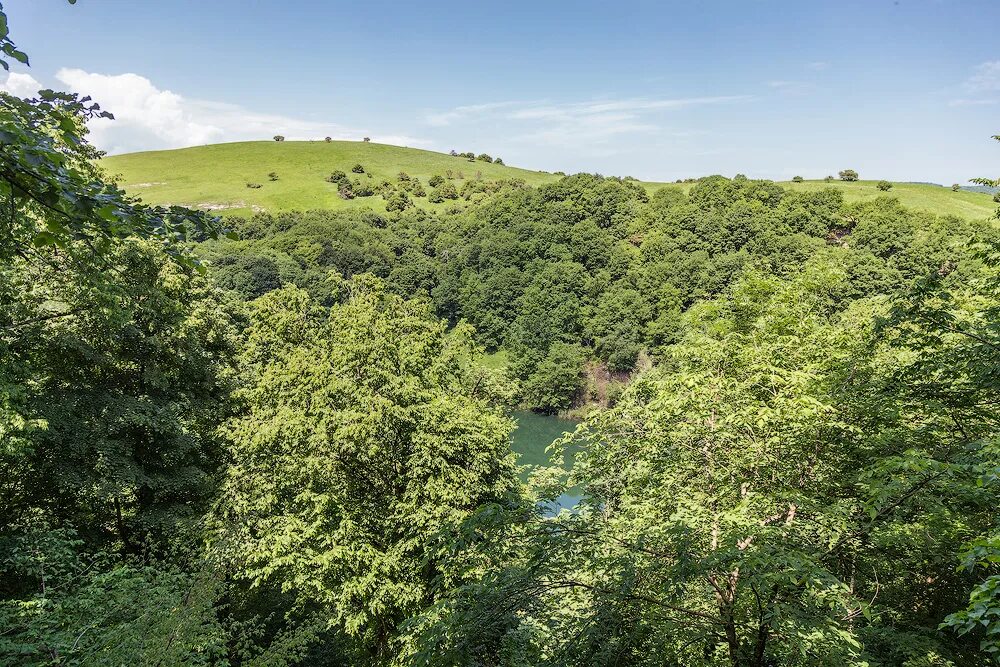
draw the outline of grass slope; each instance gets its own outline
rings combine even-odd
[[[374,143],[339,141],[327,143],[320,141],[292,142],[257,141],[220,144],[174,150],[145,152],[108,157],[100,161],[106,170],[118,179],[127,191],[153,204],[177,204],[210,209],[225,214],[246,214],[254,210],[276,211],[317,208],[370,208],[382,212],[385,202],[380,195],[345,201],[339,197],[335,186],[323,180],[336,169],[355,177],[350,168],[360,162],[376,183],[384,179],[395,181],[400,170],[421,179],[428,192],[427,180],[434,174],[445,175],[449,169],[457,176],[459,172],[468,180],[480,172],[484,179],[521,178],[532,186],[559,179],[558,175],[481,162],[474,162],[437,152]],[[897,197],[904,206],[943,215],[954,215],[971,219],[986,219],[993,215],[997,207],[989,194],[961,191],[929,184],[896,183],[888,193],[877,190],[875,181],[815,181],[781,183],[792,190],[815,190],[832,187],[842,191],[847,201],[860,201],[880,196]],[[412,198],[416,205],[428,209],[442,209],[449,203],[431,204],[424,198]],[[667,184],[641,183],[651,193]],[[246,188],[247,181],[262,184],[260,189]],[[277,172],[279,181],[269,181],[268,172]],[[674,186],[688,190],[692,185]],[[461,187],[462,180],[455,180],[456,187]]]
[[[559,179],[556,175],[465,159],[430,151],[373,143],[341,141],[307,141],[293,142],[256,141],[219,144],[173,150],[134,153],[103,158],[101,164],[128,192],[154,204],[175,204],[212,209],[225,214],[245,214],[253,210],[274,211],[319,208],[368,208],[384,211],[384,200],[379,196],[344,200],[339,197],[336,186],[323,180],[333,171],[342,170],[352,177],[366,178],[350,171],[359,162],[377,183],[384,179],[395,182],[400,171],[419,178],[429,193],[428,179],[435,174],[445,175],[448,169],[469,179],[480,171],[483,179],[520,178],[533,185]],[[448,203],[432,204],[425,198],[412,198],[416,205],[430,209],[446,207]],[[246,187],[247,181],[262,185],[258,190]],[[272,171],[278,174],[279,180],[270,182],[268,175]],[[464,181],[454,180],[459,189]]]
[[[998,206],[988,194],[960,190],[956,192],[948,188],[930,184],[894,183],[892,189],[886,192],[879,191],[876,186],[878,181],[858,181],[854,182],[811,180],[798,183],[784,181],[781,185],[791,190],[802,191],[814,191],[832,187],[843,192],[846,201],[851,202],[868,200],[886,196],[896,198],[906,207],[918,210],[923,210],[942,215],[953,215],[969,219],[986,219],[994,214]]]

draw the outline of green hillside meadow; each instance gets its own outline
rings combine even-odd
[[[154,204],[180,204],[227,214],[241,215],[262,210],[273,212],[308,209],[367,208],[384,211],[385,200],[379,196],[340,199],[336,186],[323,180],[337,169],[354,177],[351,168],[360,163],[375,183],[385,179],[394,181],[401,171],[418,178],[426,185],[429,177],[452,171],[456,185],[479,174],[484,179],[518,178],[533,186],[559,179],[556,174],[482,162],[431,151],[375,143],[342,141],[253,141],[210,145],[174,150],[142,152],[108,157],[100,162],[128,192]],[[817,180],[782,184],[792,189],[812,191],[832,187],[843,191],[847,201],[859,201],[882,196],[896,197],[906,206],[943,215],[954,215],[970,219],[986,219],[997,209],[990,195],[925,184],[896,183],[888,193],[877,190],[875,181],[846,182]],[[417,207],[443,210],[449,203],[430,204],[426,198],[412,198]],[[668,183],[642,183],[651,192]],[[278,173],[278,181],[268,180],[269,172]],[[261,184],[259,189],[247,188],[248,182]]]

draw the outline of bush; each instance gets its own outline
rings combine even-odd
[[[268,174],[269,178],[269,180],[274,181],[280,180],[279,179],[278,174],[273,171]]]
[[[503,160],[499,157],[498,157],[493,160],[494,164],[503,165],[505,165],[504,164]]]
[[[272,138],[277,142],[281,142],[285,140],[285,137],[282,135],[276,135]]]
[[[326,136],[324,139],[324,141],[328,143],[332,142],[332,138],[330,136]]]
[[[340,170],[333,171],[327,179],[327,182],[343,185],[350,185],[350,181],[347,176],[346,173]]]
[[[338,194],[342,199],[347,200],[353,199],[355,196],[351,183],[347,182],[348,183],[340,183],[338,190]]]
[[[386,210],[390,212],[399,211],[400,212],[413,205],[406,193],[401,191],[397,191],[388,198],[386,205]]]
[[[483,153],[476,156],[476,160],[483,161],[489,163],[493,163],[493,158],[489,155],[485,153]]]
[[[845,181],[851,182],[859,180],[858,172],[852,169],[845,169],[838,173],[840,180]]]
[[[825,183],[826,182],[832,182],[834,179],[835,178],[831,175],[829,175],[824,178]]]
[[[445,178],[439,175],[433,175],[428,182],[429,186],[433,187],[437,187],[445,182]]]
[[[411,182],[410,188],[410,192],[413,196],[418,197],[426,197],[426,192],[418,178],[413,178]]]
[[[352,168],[352,172],[358,174],[365,173],[365,170],[363,166],[359,163],[355,164]]]
[[[883,191],[888,191],[894,187],[892,183],[886,180],[880,180],[876,186],[878,190]]]
[[[262,187],[262,185],[258,183],[251,182],[247,182],[245,187],[252,189],[258,189]]]
[[[400,171],[397,176],[397,180],[401,182],[401,183],[410,181],[410,176],[405,172]]]
[[[804,181],[804,177],[797,175],[792,178],[792,181],[796,183],[800,183]]]
[[[951,186],[952,191],[953,191],[957,192],[961,190],[961,185],[957,183],[956,183]]]
[[[374,189],[369,181],[363,181],[359,179],[351,180],[351,189],[355,197],[368,197],[374,195]]]
[[[443,202],[446,200],[453,200],[458,199],[459,195],[457,190],[453,184],[449,182],[445,182],[432,190],[428,198],[429,201],[433,203],[438,203]]]
[[[363,140],[363,142],[370,142],[370,137],[364,137]]]

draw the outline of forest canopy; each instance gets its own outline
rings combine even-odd
[[[651,194],[631,180],[580,173],[537,187],[498,181],[440,214],[401,205],[391,212],[315,210],[220,220],[180,207],[151,207],[130,198],[96,165],[85,122],[104,113],[92,100],[44,90],[34,99],[0,98],[0,665],[532,665],[823,666],[987,666],[1000,654],[1000,422],[1000,238],[995,224],[905,209],[890,195],[848,204],[837,190],[793,191],[769,181],[711,176],[685,190],[667,185]],[[525,477],[509,444],[515,406],[547,413],[583,410],[577,430],[552,445],[551,462]],[[23,63],[1,13],[0,51]],[[581,498],[572,509],[553,510],[554,502],[572,488]]]

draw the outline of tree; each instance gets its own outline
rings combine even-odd
[[[272,139],[276,142],[281,142],[285,140],[285,137],[282,135],[275,135]]]
[[[880,180],[876,186],[878,190],[883,191],[888,191],[894,187],[892,183],[886,180]]]
[[[483,506],[515,496],[514,465],[508,442],[511,422],[489,403],[490,387],[470,363],[473,353],[467,327],[450,330],[422,305],[389,294],[381,282],[366,278],[342,284],[339,303],[326,311],[300,290],[291,287],[269,294],[252,305],[242,366],[250,381],[243,395],[248,411],[230,424],[233,464],[226,479],[217,516],[218,540],[238,577],[254,585],[276,584],[289,592],[299,607],[323,609],[330,622],[363,644],[370,661],[385,665],[398,650],[407,619],[439,601],[448,588],[475,575],[475,562],[466,560],[460,537],[462,524]]]
[[[327,135],[324,139],[325,142],[327,143],[331,143],[332,141],[332,137],[328,136]]]
[[[370,137],[364,137],[363,140],[363,142],[367,142],[366,143],[371,141]]]
[[[429,178],[428,183],[430,187],[434,188],[439,186],[445,182],[445,178],[440,175],[434,175]]]
[[[352,172],[355,173],[360,174],[365,173],[365,170],[363,166],[359,162],[352,167]]]
[[[961,185],[957,183],[956,183],[951,186],[952,191],[957,192],[961,190]]]
[[[570,408],[578,397],[584,383],[583,363],[585,358],[583,350],[577,345],[558,342],[553,344],[532,375],[525,381],[522,393],[524,402],[532,409],[549,414]]]
[[[838,174],[840,180],[845,181],[857,181],[859,178],[858,174],[855,170],[851,169],[841,170]]]
[[[493,160],[494,164],[503,165],[505,165],[504,164],[503,160],[499,157],[498,157]]]
[[[800,183],[804,181],[803,177],[797,175],[792,178],[792,181],[796,183]]]
[[[493,162],[493,158],[489,155],[484,153],[478,155],[475,159],[477,160],[486,162],[491,163]]]
[[[831,175],[827,175],[829,176],[824,177],[824,181],[827,182],[832,182],[834,179],[835,178]]]

